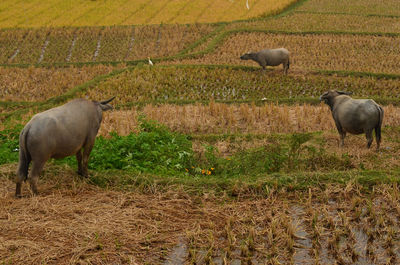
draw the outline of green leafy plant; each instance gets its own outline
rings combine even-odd
[[[19,134],[22,128],[22,125],[18,125],[11,129],[7,129],[2,131],[0,131],[0,165],[3,164],[18,161],[19,139]]]
[[[120,136],[113,132],[110,139],[99,137],[96,141],[95,146],[90,157],[89,168],[94,170],[117,169],[132,170],[141,172],[158,173],[184,172],[185,168],[188,168],[192,159],[193,153],[190,142],[185,135],[180,134],[169,131],[166,127],[155,122],[147,120],[143,117],[139,117],[140,132],[137,134],[131,134],[127,136]],[[68,163],[75,163],[74,158],[67,158]]]

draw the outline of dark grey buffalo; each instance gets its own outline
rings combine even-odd
[[[264,70],[266,66],[277,66],[281,64],[283,65],[284,73],[286,75],[289,68],[290,63],[289,56],[289,52],[287,49],[283,48],[278,48],[276,49],[265,49],[258,52],[249,52],[244,54],[239,58],[242,60],[252,60],[258,63]]]
[[[353,93],[331,90],[324,93],[320,98],[321,102],[323,100],[330,108],[338,131],[340,135],[340,146],[344,146],[344,139],[347,132],[353,134],[360,134],[365,133],[367,140],[367,146],[369,149],[373,141],[372,132],[375,129],[376,140],[377,144],[377,151],[380,147],[381,137],[381,129],[384,112],[382,108],[372,99],[353,99],[349,96]]]
[[[88,161],[90,153],[94,145],[95,139],[102,120],[102,112],[113,108],[108,103],[114,99],[114,97],[108,100],[98,102],[84,99],[75,99],[63,105],[43,112],[35,115],[26,125],[21,132],[19,138],[19,162],[16,180],[16,197],[21,197],[21,185],[22,181],[28,179],[28,170],[30,162],[32,161],[32,167],[29,174],[29,180],[33,194],[37,194],[37,182],[39,175],[48,159],[53,158],[62,158],[76,154],[78,165],[78,174],[87,177],[88,175]]]

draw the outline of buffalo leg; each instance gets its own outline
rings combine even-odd
[[[344,146],[344,139],[346,135],[346,133],[342,128],[339,122],[338,123],[334,117],[335,123],[335,124],[340,135],[340,139],[339,146],[342,147]]]
[[[16,198],[20,198],[21,196],[21,190],[22,182],[27,179],[28,175],[28,171],[30,162],[31,162],[31,157],[25,152],[23,152],[23,148],[20,148],[19,158],[19,162],[18,167],[16,179],[16,191],[15,196]]]
[[[77,170],[78,175],[83,176],[82,165],[82,151],[81,149],[76,153],[76,157],[78,166],[78,172]]]
[[[21,189],[23,180],[26,180],[27,176],[27,169],[26,171],[18,170],[16,180],[16,190],[15,197],[17,198],[21,198]]]
[[[370,148],[371,145],[373,140],[372,134],[372,130],[370,130],[366,132],[367,144],[367,148]]]
[[[344,131],[338,133],[340,133],[340,147],[343,147],[344,145],[344,141],[346,134],[346,132],[342,132]]]
[[[377,150],[381,149],[380,148],[381,136],[381,130],[380,126],[379,126],[375,128],[376,141],[377,145]]]
[[[284,70],[284,74],[287,75],[289,67],[289,61],[288,61],[283,64]]]
[[[15,197],[17,198],[21,198],[21,184],[22,184],[21,182],[17,182],[16,185],[16,190]]]
[[[87,177],[88,177],[88,164],[89,156],[91,152],[94,145],[94,140],[90,141],[87,141],[89,142],[85,144],[83,152],[82,163],[82,176]]]
[[[40,161],[39,162],[35,161],[32,164],[32,168],[29,174],[29,180],[31,188],[31,189],[34,195],[37,195],[38,193],[37,186],[37,182],[40,174],[42,170],[45,163],[45,160],[44,162]]]

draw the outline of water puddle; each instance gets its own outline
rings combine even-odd
[[[100,52],[101,44],[101,38],[102,40],[101,34],[98,39],[96,49],[93,57],[93,61],[96,61],[96,59],[98,56]]]
[[[315,228],[311,226],[306,206],[297,204],[290,207],[288,213],[290,217],[290,223],[293,229],[294,249],[293,256],[286,256],[280,253],[273,257],[267,257],[263,251],[256,250],[249,255],[244,257],[241,248],[233,248],[228,257],[225,249],[217,249],[213,250],[211,258],[208,249],[204,248],[195,250],[192,262],[196,264],[213,264],[218,265],[229,264],[233,265],[250,264],[269,264],[272,258],[283,264],[367,264],[397,264],[399,259],[398,237],[397,220],[393,220],[389,227],[383,229],[377,225],[371,225],[367,219],[362,218],[355,221],[351,217],[352,213],[343,208],[339,212],[337,202],[332,202],[326,211],[321,210],[317,219],[319,220]],[[181,265],[189,263],[189,251],[184,239],[180,239],[179,243],[175,246],[163,264],[174,264]],[[314,229],[318,229],[318,244],[313,241]],[[221,237],[218,245],[222,245],[228,239]],[[333,223],[330,227],[322,226],[328,221]],[[332,243],[333,236],[337,236],[337,242]],[[373,232],[373,239],[368,235]]]
[[[291,219],[292,219],[291,223],[294,228],[295,226],[295,244],[296,242],[295,252],[293,256],[293,264],[310,264],[314,262],[314,258],[310,256],[313,247],[312,245],[312,241],[310,240],[311,236],[306,230],[306,228],[302,220],[305,214],[304,210],[301,206],[293,205],[290,210]]]
[[[172,251],[163,264],[166,265],[182,265],[186,264],[185,262],[188,255],[188,251],[186,243],[181,240],[172,250]]]
[[[352,228],[351,230],[354,235],[355,239],[355,243],[354,247],[355,251],[358,255],[358,256],[354,262],[357,262],[357,264],[372,264],[368,258],[367,257],[367,247],[368,237],[365,233],[365,232],[360,229],[356,228]]]
[[[43,60],[45,53],[47,47],[50,42],[51,41],[47,38],[45,41],[45,42],[42,48],[41,53],[39,58],[38,63],[41,63]]]
[[[76,34],[73,39],[69,50],[68,55],[66,59],[67,62],[69,62],[71,58],[73,50],[75,46],[77,38]]]
[[[124,60],[127,60],[133,48],[135,40],[135,27],[132,27],[132,31],[131,36],[129,43],[127,52],[125,56]]]
[[[9,59],[10,62],[14,60],[15,57],[19,54],[20,50],[19,47]]]

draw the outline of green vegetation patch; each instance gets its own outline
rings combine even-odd
[[[162,125],[140,118],[140,130],[138,134],[131,134],[127,136],[119,136],[113,132],[109,138],[98,137],[90,158],[89,168],[98,171],[110,169],[123,170],[132,170],[136,172],[159,174],[163,175],[170,174],[177,174],[197,176],[219,175],[227,177],[235,175],[255,175],[264,173],[306,171],[326,168],[340,170],[354,168],[348,157],[339,157],[327,154],[323,148],[322,144],[306,144],[313,138],[313,134],[293,134],[283,141],[276,140],[272,143],[265,146],[239,151],[235,153],[229,158],[219,155],[217,149],[210,145],[206,147],[206,153],[195,155],[192,146],[192,142],[185,135],[172,132]],[[1,139],[0,160],[1,164],[17,162],[18,146],[18,136],[23,126],[18,124],[11,129],[7,129],[1,132]],[[76,166],[75,156],[71,156],[56,163],[65,163]]]
[[[203,152],[194,151],[192,147],[193,142],[187,135],[171,132],[165,127],[154,122],[140,118],[140,133],[121,136],[112,133],[108,138],[98,137],[88,163],[91,170],[91,182],[102,187],[110,187],[120,189],[165,189],[175,186],[184,186],[186,190],[204,193],[210,189],[219,192],[226,192],[231,195],[236,195],[241,193],[262,194],[267,194],[271,188],[283,188],[289,190],[303,190],[310,187],[323,186],[333,183],[344,185],[350,181],[358,183],[367,188],[382,183],[397,183],[399,179],[395,172],[400,169],[395,166],[388,168],[389,172],[385,170],[366,169],[361,165],[356,164],[357,157],[343,153],[329,152],[324,139],[318,134],[305,133],[280,135],[268,135],[268,143],[248,148],[238,149],[228,156],[221,154],[215,145],[205,143]],[[0,132],[0,165],[7,164],[16,164],[18,160],[18,137],[22,124]],[[56,165],[64,164],[76,168],[76,157],[72,156],[52,163]],[[375,164],[380,162],[372,160],[383,159],[387,156],[370,154],[369,159]]]

